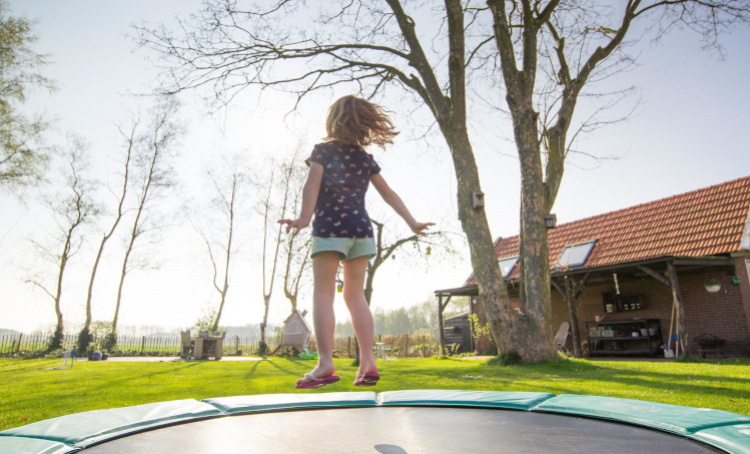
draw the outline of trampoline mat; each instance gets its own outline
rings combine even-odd
[[[656,453],[665,454],[719,453],[723,452],[703,444],[674,435],[629,425],[577,417],[516,411],[469,408],[397,407],[375,407],[275,412],[244,415],[212,419],[166,427],[117,439],[85,449],[86,454],[153,453],[167,454],[218,453],[348,453],[414,454],[455,453],[594,454]]]

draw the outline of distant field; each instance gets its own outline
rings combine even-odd
[[[45,371],[60,364],[60,360],[0,360],[0,430],[71,413],[169,400],[255,394],[303,392],[294,389],[295,380],[311,369],[314,362],[291,358],[275,358],[271,361],[251,362],[156,362],[148,363],[82,362],[65,371]],[[727,360],[698,363],[678,363],[635,361],[604,361],[570,360],[553,363],[511,367],[487,366],[481,361],[403,358],[396,361],[381,363],[382,380],[375,390],[384,391],[411,389],[441,389],[537,391],[598,395],[646,400],[698,407],[707,407],[750,415],[750,360]],[[337,359],[336,366],[343,381],[323,389],[328,392],[363,390],[352,385],[355,371],[349,359]]]

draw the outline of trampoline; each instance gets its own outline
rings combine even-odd
[[[686,407],[634,400],[589,396],[540,393],[417,390],[379,393],[361,392],[262,395],[174,401],[68,415],[0,432],[0,453],[61,454],[79,452],[97,454],[134,453],[370,453],[393,454],[450,453],[522,453],[526,454],[611,453],[654,453],[679,454],[706,453],[750,454],[750,417],[717,410]]]

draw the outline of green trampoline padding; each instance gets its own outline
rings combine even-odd
[[[637,400],[605,397],[578,395],[559,395],[540,404],[532,410],[560,414],[576,415],[610,420],[643,426],[680,435],[688,435],[705,429],[736,424],[750,423],[750,417],[718,410],[688,407]]]
[[[0,437],[27,437],[59,442],[70,446],[81,447],[109,438],[158,426],[188,420],[223,415],[221,411],[210,405],[190,399],[120,408],[92,411],[63,416],[0,432]]]
[[[73,448],[62,443],[39,439],[12,436],[10,437],[4,437],[0,438],[0,453],[7,454],[27,454],[31,453],[38,454],[62,454],[75,452],[79,450],[78,448]]]
[[[384,406],[457,406],[528,410],[551,398],[556,396],[551,393],[517,392],[450,391],[446,390],[412,390],[408,391],[399,391],[387,392],[378,394],[378,402]]]
[[[205,399],[201,401],[215,407],[227,414],[231,414],[262,411],[289,409],[320,408],[331,407],[354,407],[377,406],[376,393],[372,392],[339,392],[337,393],[303,394],[284,394],[256,395]]]
[[[489,408],[569,415],[600,419],[646,427],[694,439],[733,454],[750,454],[750,417],[717,410],[686,407],[635,400],[604,397],[525,392],[496,392],[429,390],[414,390],[379,393],[368,392],[310,393],[241,396],[207,399],[200,402],[191,399],[80,413],[55,418],[0,432],[0,453],[67,454],[110,439],[172,424],[206,418],[245,413],[295,409],[417,406]]]
[[[740,424],[736,425],[717,427],[702,430],[688,437],[734,454],[750,454],[750,424]]]

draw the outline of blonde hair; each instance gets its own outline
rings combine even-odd
[[[330,106],[326,123],[326,132],[327,136],[322,140],[329,141],[337,140],[343,144],[363,146],[374,144],[384,149],[387,144],[392,144],[395,136],[399,134],[388,115],[389,111],[381,106],[360,98],[354,95],[347,95],[337,100]]]

